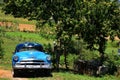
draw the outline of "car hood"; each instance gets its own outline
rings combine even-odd
[[[14,53],[16,54],[12,57],[17,56],[19,57],[19,60],[25,60],[30,59],[35,60],[33,59],[38,60],[46,60],[46,57],[50,55],[43,53],[45,52],[33,51],[24,51],[20,52]]]

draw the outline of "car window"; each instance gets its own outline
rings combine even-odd
[[[39,51],[43,51],[43,48],[41,47],[22,47],[21,50],[20,48],[18,52],[25,51],[30,51],[28,50],[37,51],[35,50]]]
[[[24,47],[20,49],[19,48],[19,52],[24,51],[35,50],[33,51],[38,50],[36,48],[32,47]]]

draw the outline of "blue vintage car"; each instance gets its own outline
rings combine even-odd
[[[17,76],[20,72],[31,71],[35,71],[33,70],[40,71],[44,71],[46,73],[50,74],[51,72],[52,67],[51,62],[51,56],[43,51],[43,48],[41,44],[37,43],[29,42],[24,42],[26,43],[22,43],[17,45],[14,54],[13,52],[12,60],[13,76]]]

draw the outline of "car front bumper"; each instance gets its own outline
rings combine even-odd
[[[13,69],[52,69],[52,65],[51,64],[41,65],[17,65],[17,64],[13,66]]]

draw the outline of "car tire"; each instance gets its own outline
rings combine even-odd
[[[12,73],[13,77],[17,77],[19,73],[18,74],[18,70],[13,70]]]
[[[51,76],[51,70],[46,70],[45,72],[46,76]]]

